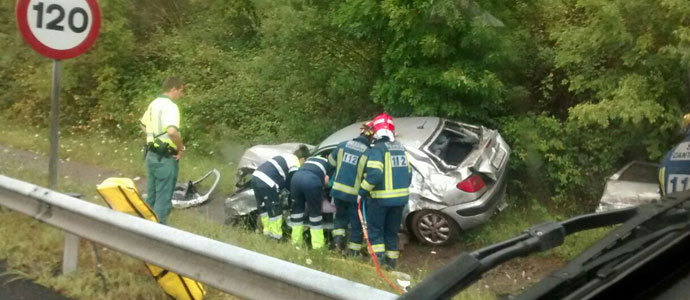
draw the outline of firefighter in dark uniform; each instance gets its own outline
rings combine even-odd
[[[334,223],[333,238],[333,244],[336,249],[341,249],[344,247],[346,231],[349,224],[351,227],[349,234],[349,243],[348,247],[350,255],[358,255],[362,245],[363,234],[361,224],[358,217],[357,210],[357,197],[366,161],[366,156],[363,156],[364,152],[369,149],[370,144],[373,133],[371,126],[371,121],[360,128],[360,136],[354,139],[342,142],[329,154],[329,163],[336,168],[330,192],[330,196],[335,200],[336,212]]]
[[[383,261],[389,269],[395,268],[399,256],[398,245],[398,232],[401,226],[403,209],[409,198],[409,188],[411,181],[411,169],[404,146],[394,140],[394,129],[392,118],[385,113],[376,117],[373,122],[375,143],[365,154],[368,158],[364,178],[361,183],[360,192],[361,200],[365,209],[366,221],[368,225],[368,237],[378,261]]]
[[[325,243],[323,228],[322,204],[325,186],[328,184],[330,174],[333,168],[325,157],[317,156],[308,158],[305,162],[294,175],[291,182],[291,196],[293,200],[292,210],[290,218],[292,229],[292,243],[298,245],[302,243],[303,239],[303,227],[307,216],[305,216],[305,203],[307,207],[312,249],[320,249],[324,247]]]
[[[659,171],[659,183],[662,196],[676,192],[680,192],[690,189],[690,114],[686,114],[683,119],[682,129],[685,134],[685,138],[666,154],[665,158]]]
[[[274,157],[265,162],[254,171],[251,181],[251,185],[254,192],[257,203],[258,212],[260,216],[264,234],[274,239],[280,240],[283,234],[282,227],[282,210],[279,195],[280,191],[285,188],[289,189],[292,175],[294,174],[309,155],[309,149],[304,145],[300,145],[298,149],[292,154],[280,155]]]

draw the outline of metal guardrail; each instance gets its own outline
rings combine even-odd
[[[5,176],[0,175],[0,205],[25,214],[46,223],[131,256],[199,281],[236,296],[251,299],[394,299],[398,297],[391,293],[325,273],[204,237],[122,213],[41,187]]]

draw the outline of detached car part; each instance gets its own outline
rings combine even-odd
[[[213,169],[194,182],[190,181],[186,183],[178,183],[175,188],[172,198],[172,205],[176,208],[188,208],[202,204],[208,200],[210,195],[215,189],[220,179],[220,174],[218,170]],[[199,191],[199,186],[201,182],[211,177],[213,175],[214,180],[212,185],[205,194],[201,194]]]

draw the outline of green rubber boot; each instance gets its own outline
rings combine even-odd
[[[263,234],[267,236],[271,235],[270,234],[270,227],[269,218],[266,214],[265,216],[261,216],[261,218],[260,218],[263,230]]]
[[[303,242],[303,232],[304,228],[303,225],[296,225],[292,227],[292,231],[291,238],[292,236],[291,243],[294,245],[301,245]]]
[[[311,239],[312,249],[320,249],[324,247],[325,245],[325,240],[324,236],[323,229],[310,229]]]

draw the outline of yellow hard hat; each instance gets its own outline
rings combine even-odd
[[[369,121],[367,122],[362,124],[360,128],[360,134],[364,134],[365,136],[369,136],[373,135],[373,121]]]

